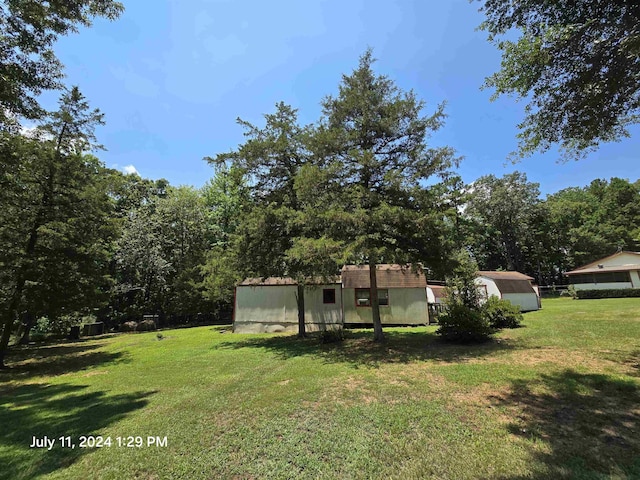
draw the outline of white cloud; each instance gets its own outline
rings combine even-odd
[[[139,173],[135,167],[134,165],[129,165],[122,167],[122,171],[123,171],[125,175],[138,174],[139,176]]]

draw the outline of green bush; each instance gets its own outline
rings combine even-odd
[[[601,289],[597,290],[578,290],[576,293],[578,299],[590,299],[615,298],[640,297],[640,289]]]
[[[138,325],[137,322],[133,321],[128,321],[120,325],[120,331],[123,332],[130,332],[135,331]]]
[[[523,317],[518,306],[513,305],[507,300],[500,299],[495,296],[490,296],[488,300],[482,305],[482,314],[487,317],[489,323],[494,329],[509,328],[520,328]]]
[[[473,308],[465,305],[459,302],[451,302],[447,307],[444,313],[439,316],[439,327],[436,333],[442,336],[444,340],[466,343],[487,341],[496,330],[490,324],[488,316],[480,309]]]
[[[156,324],[154,320],[144,320],[138,323],[136,330],[137,331],[152,331],[157,329]]]
[[[325,330],[321,331],[319,335],[320,343],[324,344],[331,343],[338,343],[343,341],[345,337],[344,330],[341,328],[333,330]]]
[[[578,298],[577,295],[575,288],[573,285],[569,285],[566,290],[561,293],[561,296],[566,296],[570,297],[574,299]]]
[[[41,341],[45,339],[47,335],[51,334],[52,322],[46,317],[41,317],[37,319],[36,323],[31,330],[30,335],[30,339],[33,341]]]

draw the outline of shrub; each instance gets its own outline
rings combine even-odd
[[[120,331],[125,332],[130,332],[135,331],[138,325],[137,322],[133,321],[129,321],[120,325]]]
[[[444,340],[467,343],[474,342],[480,342],[488,340],[495,330],[490,324],[488,316],[483,314],[482,310],[464,305],[463,303],[454,301],[448,304],[447,309],[439,317],[439,327],[436,333],[440,334]]]
[[[41,317],[37,319],[36,323],[31,330],[29,337],[33,341],[41,341],[45,339],[47,335],[51,333],[52,323],[47,317]]]
[[[325,330],[320,332],[319,339],[322,344],[343,342],[345,336],[343,328],[339,328],[334,330]]]
[[[600,289],[596,290],[578,290],[576,293],[578,299],[589,299],[612,298],[640,297],[640,289]]]
[[[480,305],[480,295],[478,287],[475,283],[477,269],[477,265],[467,252],[461,251],[457,256],[456,261],[457,265],[453,270],[453,276],[447,279],[447,300],[445,311],[439,315],[438,322],[440,326],[436,332],[446,340],[468,343],[486,341],[495,331]]]
[[[149,331],[156,330],[156,324],[154,320],[148,319],[149,320],[144,320],[140,322],[137,326],[136,331]]]
[[[566,290],[561,293],[561,296],[566,296],[570,297],[574,299],[578,298],[577,295],[575,288],[573,285],[569,285]]]
[[[523,317],[518,306],[513,305],[507,300],[500,299],[495,296],[490,296],[482,307],[482,314],[487,317],[489,323],[494,329],[509,328],[520,328]]]

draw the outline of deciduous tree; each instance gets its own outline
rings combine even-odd
[[[76,32],[79,26],[90,26],[94,17],[117,18],[123,10],[122,3],[111,0],[50,0],[45,2],[37,0],[5,0],[0,5],[0,130],[16,124],[18,117],[30,119],[41,118],[45,113],[38,103],[37,96],[44,91],[62,88],[63,67],[53,51],[53,47],[57,39],[72,32]]]
[[[511,94],[528,100],[525,119],[520,126],[518,156],[527,156],[536,151],[545,151],[558,142],[568,158],[580,158],[603,142],[615,141],[629,135],[627,127],[640,120],[640,4],[634,0],[580,0],[572,2],[563,2],[548,0],[482,0],[486,20],[480,25],[502,52],[501,70],[485,80],[487,87],[495,88],[495,95]],[[497,40],[515,33],[517,40]]]

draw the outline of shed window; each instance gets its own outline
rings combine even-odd
[[[389,304],[389,296],[388,289],[378,289],[378,304],[381,306],[388,306]]]
[[[371,306],[370,297],[370,289],[367,288],[355,289],[356,306]],[[378,302],[379,306],[389,306],[389,296],[388,289],[378,289]]]
[[[323,289],[323,304],[335,304],[336,302],[336,293],[335,289],[331,288],[332,289]]]
[[[356,302],[356,306],[370,306],[370,289],[366,288],[367,289],[356,289],[355,292]]]

